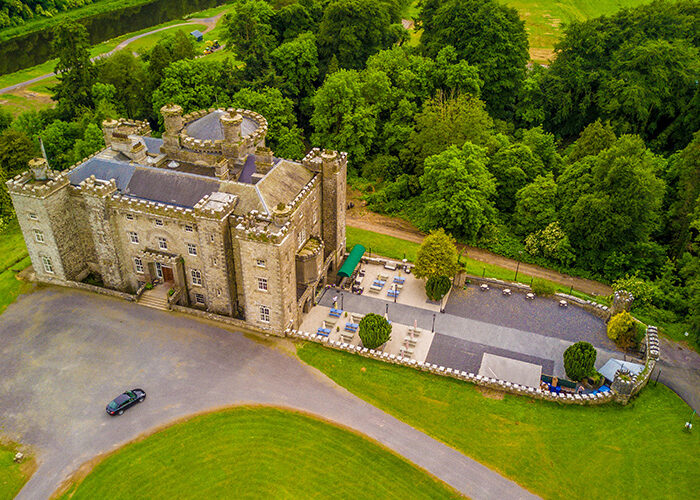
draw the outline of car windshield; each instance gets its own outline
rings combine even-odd
[[[115,408],[121,405],[126,402],[130,399],[128,395],[125,393],[119,396],[112,401],[109,405],[110,408]]]

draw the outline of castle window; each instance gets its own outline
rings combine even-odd
[[[297,236],[298,238],[298,248],[300,248],[304,243],[306,239],[305,236],[305,230],[303,227],[298,234]]]
[[[197,248],[195,244],[188,243],[187,246],[188,250],[188,254],[193,256],[197,256]]]
[[[132,220],[134,219],[133,214],[127,213],[125,216],[126,219],[128,220]]]
[[[44,243],[44,236],[42,231],[34,229],[35,238],[36,242],[43,243]]]
[[[38,219],[38,217],[36,213],[29,213],[28,218],[29,216],[29,219],[37,221]]]
[[[186,225],[185,226],[185,231],[188,232],[193,232],[193,226],[188,224]]]
[[[210,241],[213,242],[215,241],[215,236],[212,232],[210,235]]]
[[[192,284],[201,286],[202,284],[201,274],[200,270],[192,269],[191,268]]]
[[[266,267],[266,263],[265,259],[257,259],[256,262],[256,266],[264,268]]]
[[[139,242],[138,234],[135,232],[128,231],[127,233],[130,239],[130,242],[133,244],[138,244]]]
[[[262,305],[259,307],[260,315],[260,320],[264,322],[270,322],[270,309],[268,306]]]
[[[167,240],[163,237],[158,237],[157,239],[158,241],[159,249],[163,250],[167,250],[168,246],[167,245]]]
[[[313,212],[313,225],[314,223],[315,225],[318,220],[318,213],[315,209]]]
[[[195,299],[198,304],[205,304],[205,299],[203,294],[201,294],[197,293],[196,295],[195,293]]]
[[[47,256],[42,256],[42,261],[45,273],[52,273],[53,275],[54,271],[50,258],[46,257]]]
[[[135,271],[140,274],[144,274],[144,269],[143,264],[141,258],[135,256],[134,261],[135,267]]]
[[[267,278],[262,278],[260,277],[257,279],[258,283],[258,290],[263,291],[268,291],[268,282]]]
[[[216,267],[218,264],[218,259],[215,257],[213,257],[212,260],[212,265]]]
[[[221,288],[217,288],[216,293],[217,296],[221,296],[222,292]]]
[[[156,219],[155,221],[155,225],[158,226],[163,226],[163,220],[161,219]]]

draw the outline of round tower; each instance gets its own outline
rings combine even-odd
[[[241,114],[228,112],[220,116],[220,121],[224,135],[224,140],[228,143],[236,143],[240,141],[241,137],[241,129],[243,118]]]
[[[183,129],[183,110],[181,106],[171,103],[162,107],[160,111],[164,119],[165,129],[165,133],[172,135],[177,135]]]

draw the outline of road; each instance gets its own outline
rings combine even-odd
[[[102,54],[91,59],[94,62],[111,56],[123,49],[136,40],[155,33],[176,27],[197,24],[204,24],[208,27],[203,31],[205,33],[213,29],[216,25],[218,21],[223,15],[223,13],[209,18],[200,18],[192,19],[187,22],[160,28],[144,33],[130,37],[117,45],[112,51]],[[49,78],[56,75],[52,72],[35,78],[30,79],[20,83],[0,89],[0,94],[9,93]]]
[[[355,430],[379,442],[473,499],[534,498],[528,491],[481,464],[387,414],[355,396],[291,354],[293,348],[287,340],[252,339],[209,323],[90,293],[56,287],[47,287],[21,297],[0,316],[0,428],[6,436],[36,449],[39,467],[16,498],[20,499],[47,499],[57,487],[82,465],[146,433],[188,415],[225,406],[255,403],[288,407],[318,415]],[[141,387],[149,393],[146,401],[117,418],[106,415],[104,405],[125,388]]]

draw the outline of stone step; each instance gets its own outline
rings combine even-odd
[[[154,297],[146,296],[141,296],[138,301],[138,304],[156,309],[163,310],[168,310],[168,303],[166,299]]]

